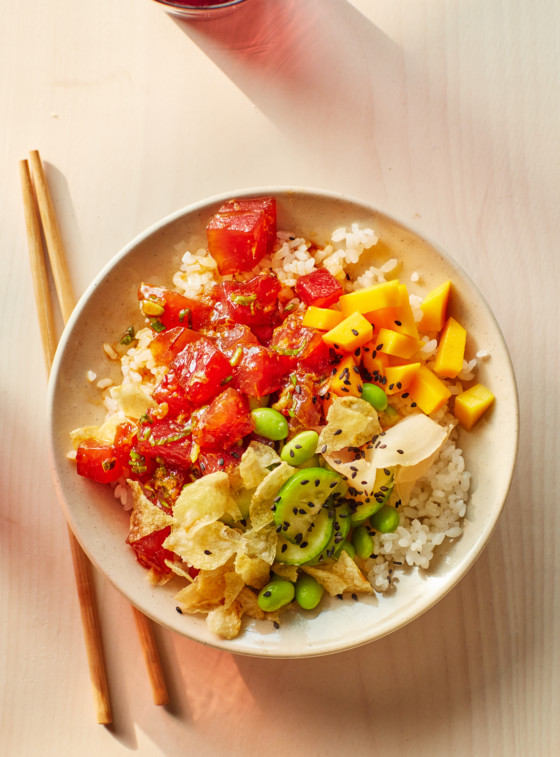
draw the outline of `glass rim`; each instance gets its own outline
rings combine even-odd
[[[178,11],[182,10],[195,12],[197,11],[206,12],[210,12],[214,10],[219,10],[239,4],[246,0],[222,0],[222,2],[211,4],[194,5],[189,3],[188,1],[184,3],[175,2],[172,0],[154,0],[158,3],[170,8],[176,9]]]

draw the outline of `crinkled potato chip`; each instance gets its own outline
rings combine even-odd
[[[327,423],[321,431],[318,444],[318,450],[326,447],[325,452],[336,451],[350,446],[359,447],[371,440],[375,435],[381,433],[382,428],[379,422],[377,413],[371,404],[360,398],[348,396],[349,397],[335,397],[327,415]]]
[[[240,549],[250,556],[259,557],[271,565],[275,559],[276,553],[278,536],[274,525],[270,524],[258,529],[252,528],[244,533],[241,538]]]
[[[242,517],[239,508],[231,493],[229,476],[226,472],[218,471],[206,475],[184,487],[173,508],[174,518],[173,531],[180,529],[188,531],[195,524],[206,524],[214,522],[227,515],[237,521]]]
[[[251,500],[250,509],[250,516],[252,525],[255,529],[259,529],[273,521],[272,503],[282,485],[292,476],[296,469],[283,461],[279,466],[270,471],[257,488]]]
[[[207,616],[207,624],[210,630],[217,635],[225,639],[232,639],[239,635],[241,624],[242,611],[238,603],[234,602],[230,607],[220,606],[210,611]]]
[[[242,479],[243,485],[246,489],[255,489],[269,473],[268,467],[272,465],[278,465],[281,461],[279,455],[269,446],[257,441],[252,441],[242,456],[239,466],[239,471]]]
[[[254,557],[242,552],[237,554],[235,561],[235,571],[241,578],[245,584],[256,589],[261,589],[268,583],[270,574],[270,565],[260,557]]]
[[[156,402],[140,385],[130,382],[111,387],[109,391],[111,397],[118,402],[121,409],[127,417],[137,420],[151,408],[157,406]]]
[[[173,522],[173,518],[149,500],[145,495],[139,483],[133,480],[127,480],[127,483],[130,488],[132,494],[133,504],[130,517],[130,524],[129,541],[134,542],[154,532],[170,526]]]
[[[320,567],[313,567],[309,566],[302,568],[305,572],[313,576],[325,589],[332,597],[347,592],[359,592],[369,594],[375,593],[371,585],[364,576],[352,558],[343,550],[340,555],[337,561],[330,562]]]
[[[188,531],[173,527],[170,534],[162,545],[179,555],[186,563],[198,569],[211,570],[226,564],[238,550],[241,538],[241,533],[219,521],[204,523],[192,528]]]
[[[78,428],[70,432],[71,445],[76,449],[80,443],[92,440],[103,444],[112,445],[114,441],[117,426],[125,420],[124,414],[120,411],[113,414],[100,426],[86,426]]]

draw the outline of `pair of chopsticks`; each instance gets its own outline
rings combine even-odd
[[[22,187],[25,217],[34,289],[47,372],[51,369],[58,341],[55,328],[48,276],[48,265],[44,247],[45,242],[63,322],[68,321],[75,304],[63,246],[55,213],[39,152],[35,150],[29,153],[29,160],[20,160],[20,175]],[[112,724],[112,713],[91,564],[69,527],[68,530],[74,570],[97,719],[98,724]],[[150,619],[132,606],[135,621],[151,684],[154,704],[164,705],[170,702]]]

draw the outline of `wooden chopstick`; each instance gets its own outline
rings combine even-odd
[[[59,303],[64,321],[68,320],[75,304],[64,250],[54,209],[39,152],[35,150],[30,153],[29,160],[20,160],[20,173],[32,273],[46,365],[49,373],[53,361],[57,342],[48,278],[47,263],[43,245],[43,236],[46,243]],[[91,565],[71,530],[68,528],[72,556],[91,680],[93,688],[97,722],[103,724],[109,724],[113,721]],[[157,705],[164,705],[170,702],[151,623],[145,615],[133,608],[135,620],[152,688],[153,701]]]

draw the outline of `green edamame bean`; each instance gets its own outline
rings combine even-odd
[[[371,516],[370,523],[374,529],[382,533],[391,533],[395,531],[399,524],[399,513],[392,507],[385,504],[378,512]]]
[[[355,554],[355,549],[353,545],[350,541],[346,540],[342,543],[341,551],[342,550],[343,550],[352,558],[354,558]]]
[[[275,578],[266,585],[260,592],[258,596],[258,604],[261,610],[268,612],[275,611],[288,604],[294,599],[295,593],[295,587],[293,583],[285,579]]]
[[[384,411],[388,405],[388,399],[384,390],[376,384],[364,383],[363,385],[361,398],[368,402],[378,411]]]
[[[355,550],[355,554],[362,559],[367,559],[373,552],[374,545],[372,537],[366,526],[358,526],[353,530],[352,539],[352,544]]]
[[[312,576],[304,573],[298,579],[295,585],[295,599],[302,609],[307,610],[315,609],[323,597],[324,589],[322,585]]]
[[[281,452],[280,456],[282,460],[294,466],[298,466],[305,462],[315,454],[317,447],[319,436],[317,432],[313,430],[306,430],[299,433],[286,443]]]
[[[272,408],[264,407],[252,409],[251,414],[255,427],[255,433],[263,437],[274,441],[278,441],[284,439],[288,436],[289,430],[288,423],[285,417],[278,411]]]

